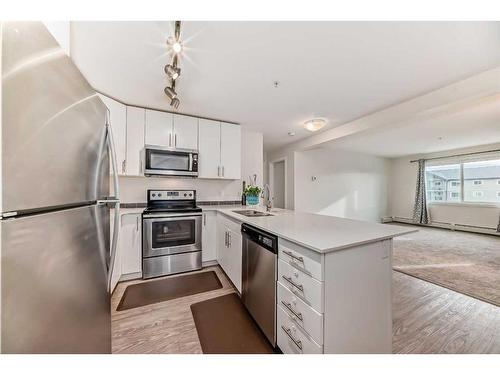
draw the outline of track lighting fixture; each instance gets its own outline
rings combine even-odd
[[[177,94],[173,87],[166,87],[164,90],[164,91],[167,96],[171,101],[177,98]]]
[[[179,107],[180,103],[179,99],[178,98],[174,98],[173,101],[172,99],[170,105],[176,109]]]
[[[170,64],[169,64],[164,67],[165,72],[170,79],[175,80],[179,77],[181,70],[181,69],[176,66],[174,66]]]
[[[175,21],[175,35],[168,38],[167,43],[173,53],[172,62],[164,67],[164,70],[170,82],[169,86],[167,86],[164,90],[165,93],[170,100],[170,105],[176,109],[180,106],[180,101],[177,97],[177,94],[175,90],[176,79],[178,79],[180,75],[181,70],[178,66],[179,55],[182,50],[182,43],[180,39],[180,31],[181,21]]]

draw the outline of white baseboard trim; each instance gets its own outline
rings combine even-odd
[[[141,279],[142,277],[142,272],[136,272],[138,273],[123,274],[120,276],[119,281],[120,282],[124,281],[128,281],[136,279]]]
[[[442,222],[432,222],[429,224],[420,224],[413,222],[413,220],[408,218],[392,217],[392,222],[398,222],[408,224],[423,226],[439,228],[444,229],[461,231],[484,234],[494,235],[496,236],[500,236],[500,233],[493,228],[488,228],[484,227],[467,225],[446,223]]]
[[[212,261],[208,261],[202,262],[202,266],[203,268],[213,266],[218,265],[218,262],[215,260],[210,260]]]

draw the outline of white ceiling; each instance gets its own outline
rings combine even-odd
[[[328,147],[341,148],[386,157],[397,157],[436,152],[496,143],[500,142],[500,94],[483,98],[462,108],[426,117],[419,117],[406,121],[340,138],[328,144]]]
[[[264,134],[265,148],[270,150],[312,134],[302,129],[302,123],[313,117],[324,117],[330,120],[326,130],[494,67],[500,65],[500,23],[490,22],[184,22],[181,35],[186,47],[181,63],[182,74],[178,82],[178,90],[181,102],[180,112],[238,122]],[[169,109],[163,90],[167,82],[162,68],[169,60],[164,42],[172,32],[172,22],[151,22],[72,22],[71,54],[74,60],[94,87],[127,103]],[[458,124],[450,120],[448,130],[442,130],[449,135]],[[287,135],[291,129],[296,132],[295,138]],[[277,89],[272,85],[275,80],[281,82]]]

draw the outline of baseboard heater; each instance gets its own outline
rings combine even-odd
[[[456,224],[444,222],[434,221],[429,224],[419,224],[415,223],[412,219],[408,218],[396,217],[392,217],[392,222],[397,222],[409,224],[426,226],[440,228],[444,229],[464,231],[485,234],[500,236],[500,233],[496,231],[496,228],[479,226],[470,225],[464,224]]]

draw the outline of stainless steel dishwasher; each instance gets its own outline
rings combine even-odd
[[[247,309],[272,345],[276,347],[276,290],[277,268],[278,237],[249,225],[243,223],[241,229],[243,238],[242,249],[242,300]]]

